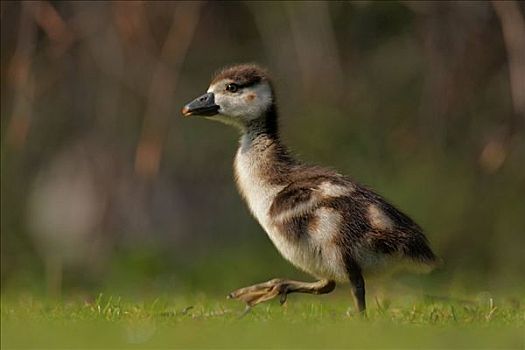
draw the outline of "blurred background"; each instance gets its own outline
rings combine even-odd
[[[374,188],[422,224],[436,251],[447,262],[443,270],[427,278],[429,284],[448,290],[508,292],[523,289],[525,230],[525,7],[523,1],[414,2],[402,1],[316,2],[158,2],[2,1],[0,9],[1,37],[1,293],[41,293],[53,296],[104,290],[135,295],[196,291],[222,294],[240,286],[275,277],[304,277],[281,258],[248,211],[234,188],[231,166],[238,136],[234,129],[197,119],[181,119],[181,105],[206,91],[211,74],[221,66],[254,61],[269,68],[275,81],[284,140],[303,160],[329,165]]]

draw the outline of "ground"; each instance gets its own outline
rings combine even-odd
[[[128,348],[132,347],[157,348],[351,348],[525,348],[525,311],[523,299],[493,297],[485,293],[464,299],[446,299],[418,296],[405,296],[396,298],[378,297],[369,298],[368,318],[362,319],[350,309],[348,295],[338,293],[328,296],[292,295],[282,308],[277,300],[259,305],[243,317],[243,304],[217,296],[192,295],[166,296],[139,302],[140,298],[126,298],[101,294],[94,297],[65,297],[60,301],[52,301],[28,295],[3,296],[1,312],[2,349],[13,348]]]

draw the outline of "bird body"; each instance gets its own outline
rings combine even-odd
[[[391,271],[400,266],[431,268],[437,260],[419,226],[412,220],[373,191],[330,169],[305,164],[292,157],[279,138],[277,123],[277,109],[271,83],[263,70],[253,65],[241,65],[225,69],[216,76],[206,94],[185,106],[183,115],[203,114],[206,118],[232,125],[239,129],[242,134],[234,162],[234,171],[237,187],[252,213],[283,257],[296,267],[322,280],[315,283],[275,280],[234,291],[231,296],[244,300],[250,305],[281,295],[281,299],[291,292],[327,293],[335,287],[335,281],[350,283],[360,311],[365,309],[363,277]]]
[[[251,140],[245,140],[250,136],[243,136],[234,161],[234,170],[237,185],[251,212],[261,225],[283,257],[297,267],[319,278],[332,279],[341,282],[348,282],[345,259],[354,259],[368,276],[391,272],[404,266],[417,268],[432,267],[435,259],[417,225],[374,193],[346,177],[327,169],[299,164],[282,157],[276,162],[282,149],[280,144],[266,135],[259,135]]]

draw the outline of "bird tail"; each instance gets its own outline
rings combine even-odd
[[[444,265],[443,259],[435,255],[431,248],[429,246],[427,239],[422,235],[418,237],[410,242],[406,250],[406,256],[416,264],[417,270],[423,273],[427,273],[439,268]]]

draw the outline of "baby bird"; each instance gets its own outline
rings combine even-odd
[[[278,130],[278,113],[272,84],[265,70],[256,65],[244,64],[223,69],[215,75],[206,93],[184,106],[181,113],[185,116],[200,116],[236,127],[242,134],[234,162],[234,170],[237,187],[252,213],[283,257],[298,268],[320,279],[312,283],[281,279],[275,279],[233,291],[228,297],[244,301],[250,307],[279,296],[282,304],[286,301],[287,294],[295,292],[317,294],[324,294],[333,291],[337,282],[349,282],[358,311],[365,312],[365,276],[381,273],[396,266],[417,267],[429,270],[436,265],[437,260],[419,226],[406,215],[390,204],[379,195],[349,178],[331,170],[316,166],[307,165],[293,158],[280,140]]]

